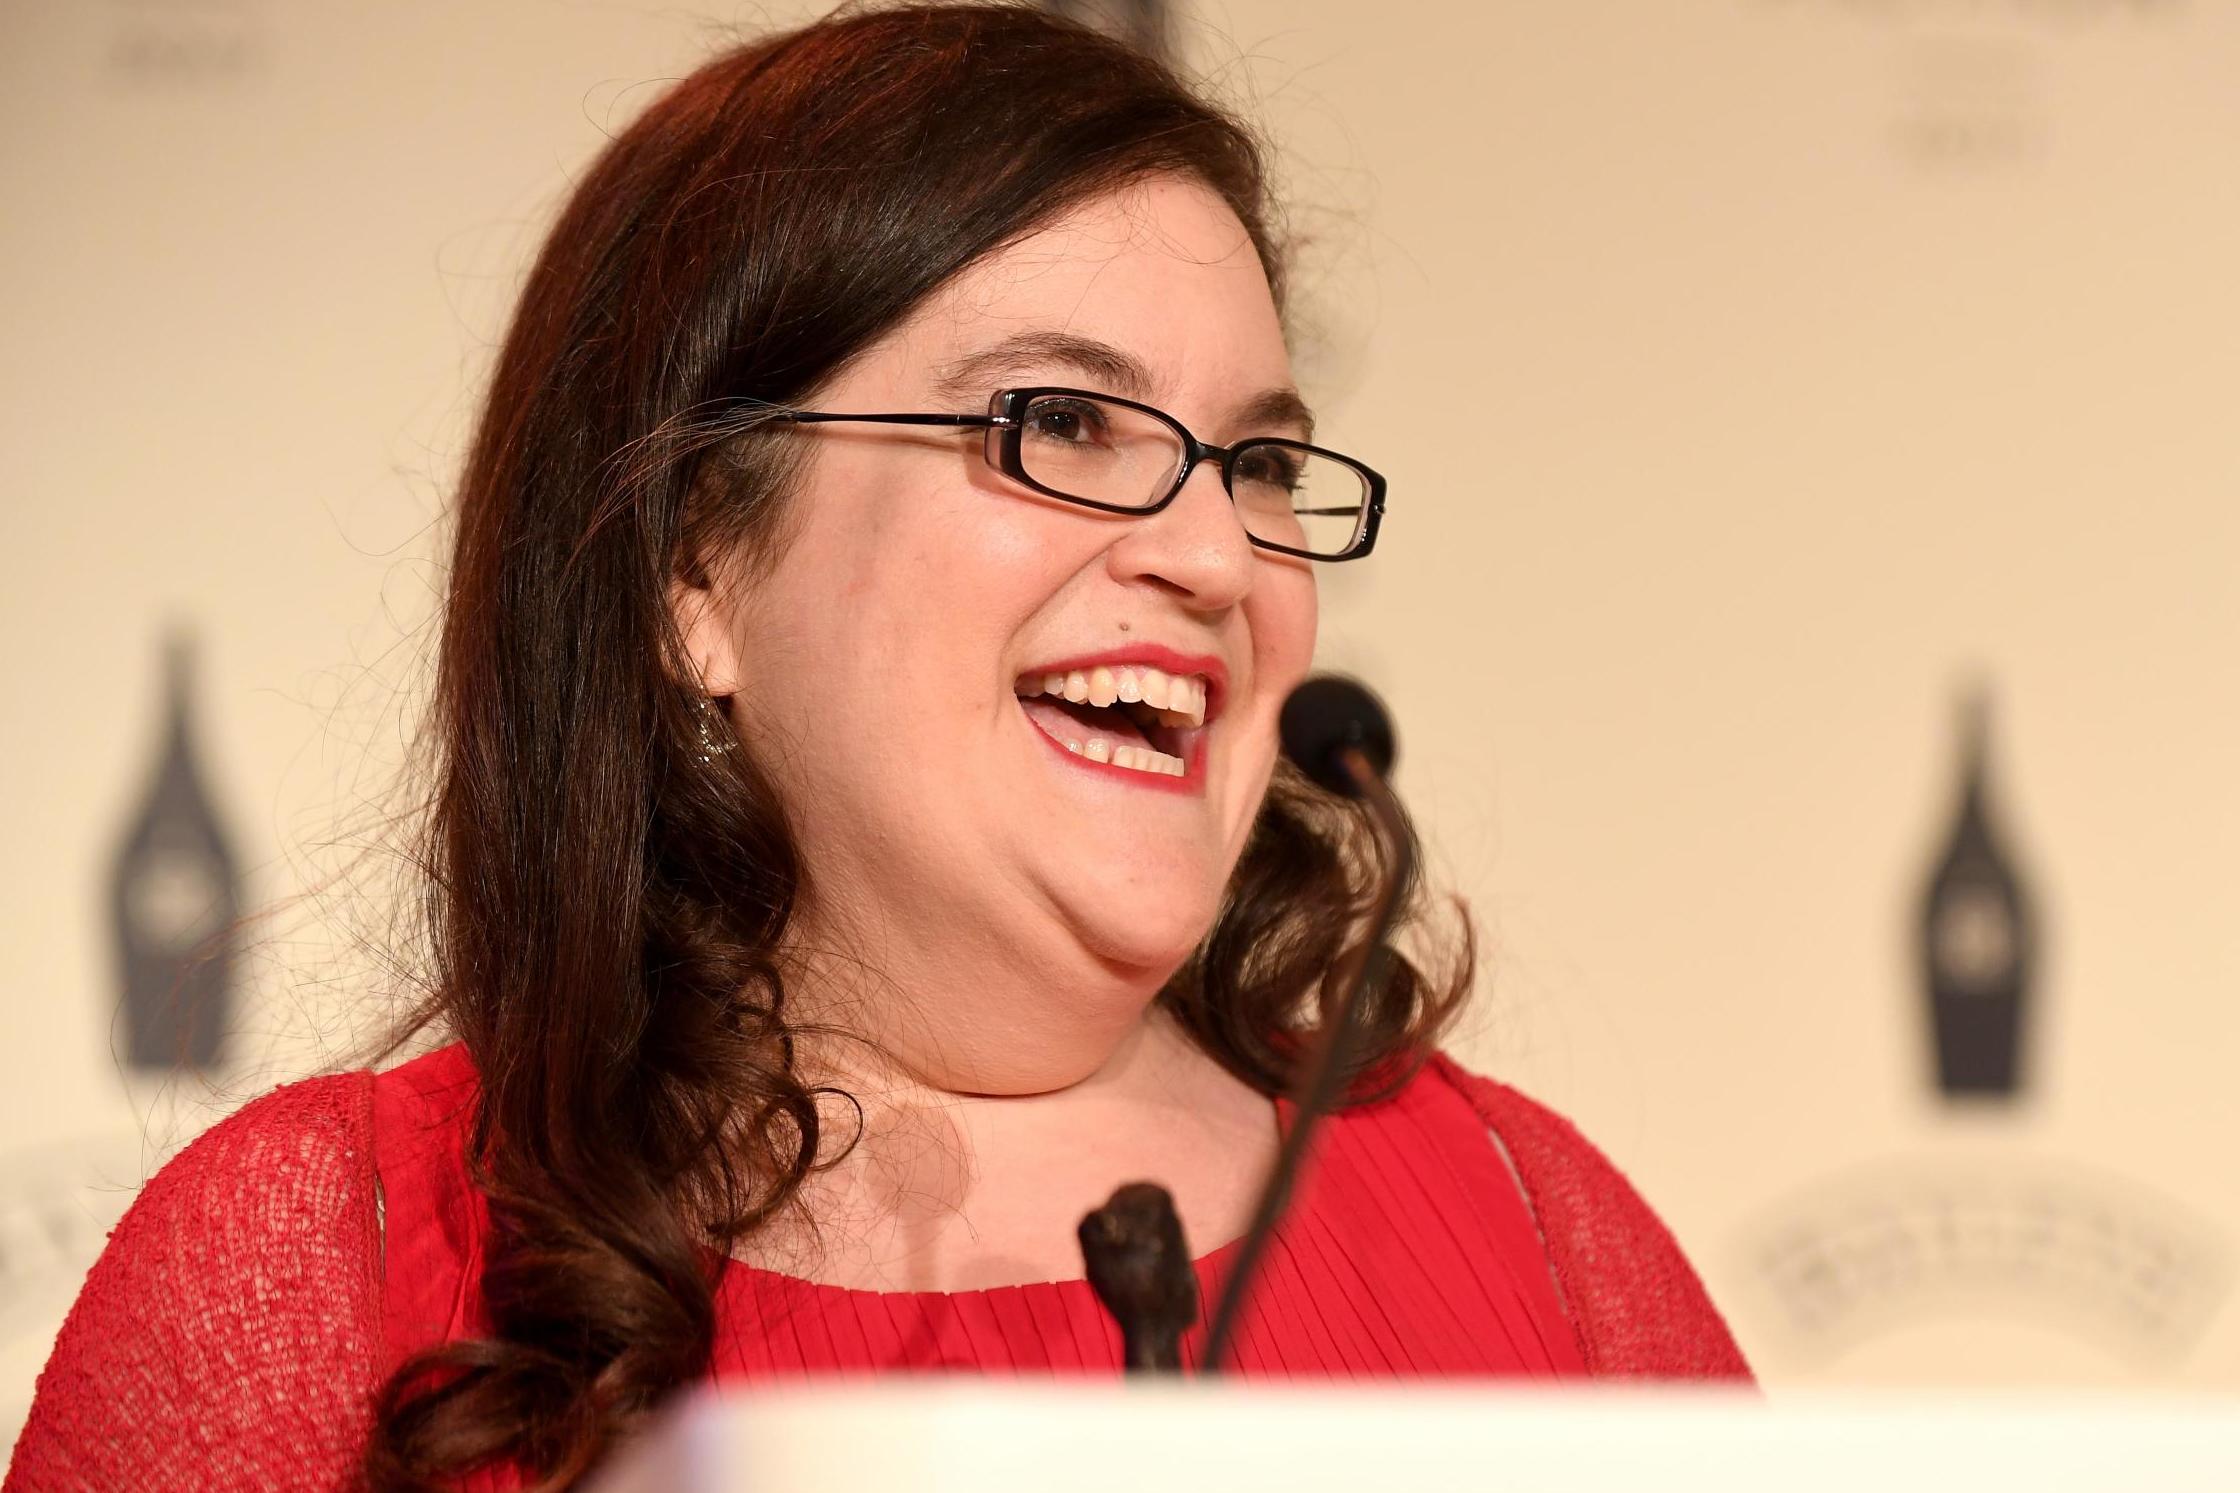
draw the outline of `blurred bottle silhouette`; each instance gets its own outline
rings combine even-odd
[[[1956,818],[1921,905],[1920,951],[1936,1052],[1938,1086],[1948,1096],[2014,1096],[2022,1086],[2021,1050],[2029,1009],[2036,934],[2028,897],[1996,833],[1987,789],[1990,718],[1989,692],[1979,686],[1962,701],[1961,778]]]
[[[167,704],[161,753],[148,789],[113,862],[109,885],[113,928],[122,976],[121,1007],[127,1061],[134,1067],[210,1069],[219,1061],[231,1004],[231,930],[238,908],[235,863],[199,771],[193,738],[191,642],[183,629],[173,629],[164,640],[164,682]]]

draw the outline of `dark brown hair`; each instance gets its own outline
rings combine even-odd
[[[707,1369],[726,1249],[788,1204],[821,1153],[817,1098],[793,1064],[780,955],[813,856],[789,838],[775,786],[742,749],[703,761],[667,586],[704,556],[773,554],[793,468],[786,438],[742,424],[736,401],[800,402],[960,270],[1092,196],[1158,173],[1203,180],[1234,208],[1283,294],[1261,151],[1248,130],[1139,52],[1022,6],[858,10],[721,54],[669,90],[608,146],[576,188],[534,265],[499,357],[461,487],[429,742],[436,755],[425,851],[434,994],[407,1027],[448,1031],[464,1043],[482,1080],[470,1156],[493,1223],[481,1286],[490,1334],[421,1354],[384,1385],[364,1467],[377,1487],[428,1486],[490,1462],[511,1462],[543,1487],[573,1482],[642,1411]],[[1214,928],[1161,997],[1212,1056],[1263,1091],[1284,1085],[1329,969],[1360,931],[1382,851],[1359,812],[1280,772]],[[1376,984],[1360,1087],[1396,1082],[1444,1025],[1470,979],[1467,930],[1449,974],[1435,982],[1395,955]]]

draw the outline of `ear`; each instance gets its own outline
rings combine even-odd
[[[702,566],[694,562],[683,567],[670,581],[667,597],[673,621],[697,679],[697,688],[713,697],[737,694],[743,685],[733,610],[725,594],[712,584]]]

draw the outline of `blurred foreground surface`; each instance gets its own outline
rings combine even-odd
[[[1669,1390],[1542,1391],[1502,1385],[1275,1389],[1194,1384],[1018,1387],[956,1382],[705,1395],[682,1406],[594,1484],[598,1493],[768,1493],[772,1490],[1040,1493],[1053,1486],[1089,1493],[1205,1493],[1382,1488],[1523,1488],[1601,1493],[1649,1488],[1727,1493],[1878,1493],[1887,1489],[2029,1488],[2044,1493],[2150,1487],[2168,1493],[2223,1493],[2240,1484],[2240,1407],[2223,1401],[2075,1395],[2053,1397],[1785,1395]]]

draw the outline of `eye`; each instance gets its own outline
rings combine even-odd
[[[1270,446],[1254,446],[1247,449],[1236,463],[1235,476],[1237,481],[1289,493],[1296,492],[1301,484],[1304,456],[1285,448]]]
[[[1076,398],[1052,397],[1035,401],[1027,411],[1023,423],[1025,433],[1032,438],[1068,445],[1096,444],[1104,442],[1108,435],[1109,423],[1105,413],[1092,402]]]

